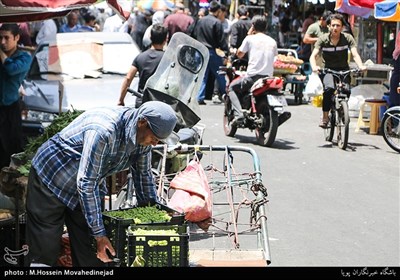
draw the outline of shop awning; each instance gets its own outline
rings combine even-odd
[[[399,0],[388,0],[380,2],[374,4],[374,16],[375,18],[383,21],[387,21],[400,22],[400,5]]]
[[[361,7],[365,8],[374,9],[374,5],[375,3],[383,1],[384,0],[348,0],[350,5],[358,7]]]
[[[334,2],[337,0],[307,0],[305,1],[310,2],[315,5],[319,3],[320,4],[325,4],[325,2]]]
[[[336,0],[335,11],[348,14],[351,15],[359,16],[364,18],[368,18],[371,14],[373,10],[369,8],[354,6],[353,6],[349,4],[349,0]]]
[[[149,9],[158,10],[163,10],[172,9],[176,6],[175,5],[173,1],[163,0],[142,0],[137,3],[138,8],[145,9],[151,10]]]
[[[71,10],[89,6],[97,2],[97,0],[34,0],[36,1],[28,0],[0,0],[0,23],[9,22],[16,22],[35,21],[58,17],[67,15]],[[106,0],[109,6],[124,19],[128,19],[130,15],[130,12],[126,5],[122,5],[127,0]]]

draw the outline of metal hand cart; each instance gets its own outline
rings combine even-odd
[[[182,146],[178,148],[180,154],[187,152],[187,160],[190,161],[190,155],[196,152],[201,155],[201,164],[206,173],[212,196],[212,218],[201,223],[189,223],[189,256],[191,266],[207,266],[211,265],[224,266],[242,266],[246,265],[253,266],[265,266],[271,263],[271,258],[267,226],[267,188],[263,185],[259,157],[253,149],[240,146]],[[175,174],[165,174],[161,164],[159,176],[157,176],[158,187],[158,193],[161,199],[167,202],[169,198],[169,183]],[[154,148],[164,151],[164,163],[166,157],[172,151],[165,145],[159,145]]]

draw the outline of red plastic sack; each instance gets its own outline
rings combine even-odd
[[[212,202],[210,189],[207,178],[203,168],[197,158],[190,161],[185,170],[177,174],[170,183],[170,187],[176,189],[168,203],[168,206],[180,212],[185,213],[185,219],[192,222],[199,222],[207,219],[212,216]]]

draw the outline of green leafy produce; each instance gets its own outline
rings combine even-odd
[[[34,138],[30,138],[24,150],[26,156],[28,157],[34,155],[40,146],[50,138],[54,135],[59,132],[63,129],[84,111],[73,110],[68,112],[62,113],[56,118],[53,121],[49,126],[44,129],[44,133]]]
[[[25,164],[18,167],[17,170],[20,173],[24,176],[28,176],[30,171],[29,171],[28,167],[29,169],[31,165],[31,160],[28,160]]]
[[[126,210],[108,211],[103,214],[114,218],[118,218],[126,220],[133,220],[135,224],[147,223],[168,222],[171,220],[171,216],[166,212],[168,211],[158,209],[156,206],[147,206],[143,207],[139,207],[131,208]]]
[[[19,166],[17,170],[24,176],[28,176],[31,165],[31,159],[35,154],[40,146],[50,138],[54,135],[59,132],[69,124],[84,111],[79,111],[75,110],[68,112],[62,113],[56,118],[53,121],[49,126],[45,128],[43,134],[33,138],[29,138],[24,150],[24,152],[19,154],[18,156],[21,161],[25,162],[23,165]]]

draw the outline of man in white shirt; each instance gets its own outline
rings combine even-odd
[[[267,27],[267,20],[265,16],[257,15],[252,18],[252,25],[237,52],[237,57],[242,58],[247,52],[249,59],[246,74],[240,78],[237,79],[232,82],[229,87],[229,96],[233,106],[235,118],[234,123],[242,122],[244,116],[243,115],[242,108],[240,100],[243,94],[247,93],[253,84],[260,78],[268,76],[273,76],[273,65],[275,57],[278,53],[277,48],[277,42],[271,37],[264,33]]]
[[[103,28],[103,32],[128,32],[128,23],[126,20],[125,22],[120,18],[118,14],[114,14],[114,15],[110,17],[105,20]]]
[[[55,40],[57,32],[57,26],[53,19],[48,19],[43,21],[40,28],[38,33],[36,37],[36,44],[38,45],[46,41],[51,41]]]

